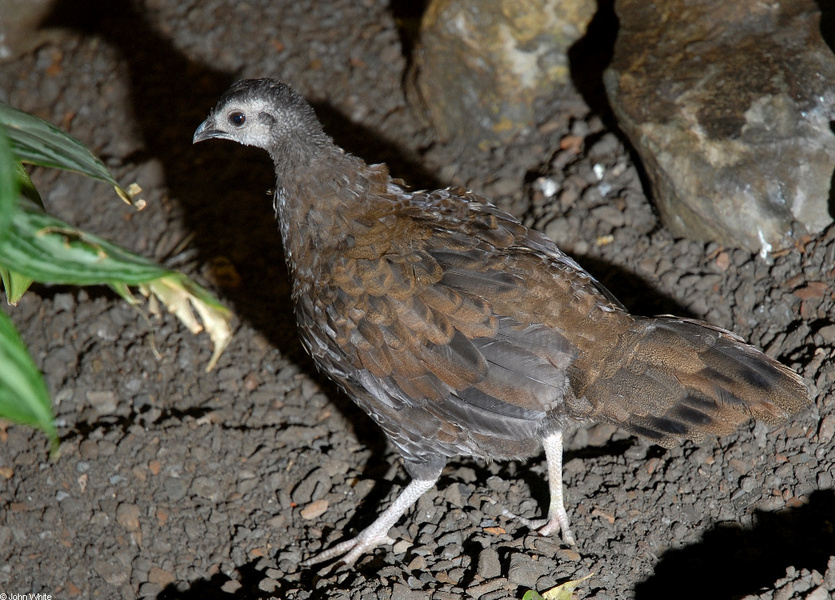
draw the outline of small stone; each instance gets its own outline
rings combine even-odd
[[[228,594],[234,594],[243,587],[239,581],[235,580],[229,580],[224,583],[221,587],[222,591]]]
[[[417,590],[413,590],[401,583],[395,583],[392,588],[390,598],[401,600],[423,600],[427,597],[425,592]]]
[[[266,577],[260,581],[259,580],[258,586],[259,590],[269,593],[273,592],[277,589],[279,585],[278,581],[270,577]]]
[[[830,345],[835,344],[835,324],[831,324],[823,327],[818,330],[817,335],[819,335],[824,343]]]
[[[819,586],[811,592],[805,596],[804,600],[826,600],[831,599],[829,591],[822,586]]]
[[[823,418],[818,430],[818,440],[821,444],[825,445],[829,444],[835,434],[835,415],[830,414]]]
[[[752,492],[756,487],[756,478],[751,476],[746,476],[741,479],[739,487],[743,492],[748,493]]]
[[[103,560],[96,560],[93,564],[94,570],[108,583],[115,586],[121,586],[126,584],[130,580],[131,569],[114,560],[107,561]]]
[[[563,561],[573,562],[577,562],[581,560],[581,555],[577,552],[573,550],[569,549],[559,549],[556,554],[559,559]]]
[[[827,567],[824,578],[824,584],[829,590],[835,591],[835,555],[829,557]]]
[[[293,489],[292,494],[293,501],[300,505],[305,504],[311,501],[320,499],[330,488],[330,477],[326,469],[320,467],[313,470]]]
[[[822,281],[814,281],[808,283],[804,286],[794,290],[793,294],[802,300],[819,299],[823,298],[825,294],[829,293],[830,284]]]
[[[723,250],[716,255],[715,262],[716,267],[723,272],[727,271],[730,265],[730,257],[728,253]]]
[[[79,453],[81,457],[86,460],[93,460],[97,459],[99,455],[98,446],[97,442],[93,440],[88,439],[80,443],[79,449]]]
[[[149,570],[148,577],[148,581],[163,588],[176,581],[175,575],[168,571],[155,566],[154,566]]]
[[[186,495],[187,489],[187,485],[185,481],[179,478],[170,477],[164,482],[163,487],[170,501],[175,502],[179,501]]]
[[[116,394],[112,391],[88,391],[86,395],[89,402],[99,415],[109,415],[116,412],[118,404],[118,400]]]
[[[138,506],[134,504],[122,503],[117,507],[116,514],[116,521],[126,529],[132,532],[138,531],[140,526],[139,522],[140,510]]]
[[[303,508],[300,512],[303,519],[310,520],[317,518],[326,512],[329,505],[328,501],[324,499],[320,499],[312,502]]]
[[[209,477],[203,476],[195,478],[191,486],[192,493],[196,495],[207,499],[213,502],[219,502],[221,499],[223,494],[220,486],[217,481]]]
[[[499,556],[497,551],[491,547],[487,547],[479,553],[478,562],[478,566],[477,573],[485,579],[492,579],[501,576],[501,565],[499,560]]]
[[[504,588],[506,581],[501,578],[496,578],[479,585],[472,586],[467,589],[467,594],[474,598],[481,598],[490,593]],[[531,581],[526,583],[532,583]]]
[[[530,585],[538,579],[544,572],[543,568],[545,565],[539,561],[534,561],[530,556],[518,552],[511,555],[508,571],[508,581],[520,585]]]

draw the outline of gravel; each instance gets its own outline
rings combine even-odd
[[[35,169],[32,175],[51,213],[147,255],[169,261],[215,291],[236,314],[236,336],[212,373],[203,373],[212,349],[205,336],[192,336],[170,314],[152,318],[153,328],[108,290],[36,286],[15,308],[6,308],[45,374],[62,434],[61,457],[50,461],[44,436],[19,426],[0,427],[0,592],[88,598],[480,598],[515,598],[593,573],[578,589],[578,598],[701,598],[812,599],[835,593],[832,516],[835,512],[835,395],[835,329],[831,282],[835,267],[835,229],[776,254],[769,262],[738,249],[674,238],[659,223],[627,147],[579,93],[569,89],[538,109],[536,126],[509,145],[486,152],[437,143],[407,106],[401,86],[407,62],[390,2],[333,0],[312,4],[271,0],[186,2],[149,0],[136,4],[103,2],[90,12],[59,10],[50,22],[67,27],[57,40],[4,65],[0,98],[63,127],[101,155],[123,183],[139,182],[149,206],[139,213],[118,201],[109,188],[71,174]],[[556,240],[638,314],[679,313],[733,330],[801,373],[812,389],[817,406],[774,431],[754,423],[727,437],[663,451],[605,425],[579,429],[566,439],[566,505],[579,543],[575,549],[536,535],[502,515],[502,509],[533,519],[547,511],[544,461],[481,464],[462,459],[451,463],[439,482],[391,532],[398,544],[366,555],[352,571],[332,573],[298,566],[306,556],[364,528],[408,480],[395,454],[373,423],[315,371],[296,338],[279,239],[266,191],[274,184],[268,157],[223,143],[192,148],[190,135],[228,83],[241,76],[277,76],[309,96],[337,142],[371,162],[383,161],[415,187],[466,184]]]

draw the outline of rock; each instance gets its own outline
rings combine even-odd
[[[42,28],[42,23],[52,10],[56,0],[4,0],[3,9],[0,13],[0,61],[8,61],[50,42],[59,42],[61,38],[61,32]]]
[[[324,499],[320,499],[312,502],[303,508],[300,512],[301,517],[306,520],[310,520],[315,519],[324,514],[327,510],[329,505],[328,501]]]
[[[528,585],[533,587],[537,579],[544,574],[548,572],[549,568],[553,566],[552,562],[546,559],[536,560],[525,554],[519,553],[515,553],[510,556],[508,572],[508,581],[517,585]]]
[[[115,393],[109,389],[104,391],[88,391],[86,395],[88,400],[99,415],[110,415],[117,411],[118,403],[118,399]]]
[[[173,477],[166,479],[163,486],[170,502],[176,502],[182,499],[185,495],[187,491],[187,482],[181,479]]]
[[[501,576],[501,565],[498,553],[493,547],[488,547],[479,552],[477,572],[480,576],[487,580]]]
[[[195,478],[191,485],[191,490],[194,495],[207,499],[213,502],[220,502],[223,498],[223,487],[213,478],[205,476],[200,476]]]
[[[98,575],[108,583],[114,586],[122,586],[129,582],[131,573],[131,569],[129,565],[124,564],[118,560],[112,558],[109,560],[98,559],[93,562],[93,568]]]
[[[596,10],[596,4],[587,0],[518,0],[514,2],[485,2],[481,0],[432,0],[425,12],[421,26],[419,46],[414,50],[412,68],[406,82],[409,100],[419,113],[425,114],[441,139],[458,139],[485,149],[510,139],[532,121],[534,100],[553,96],[554,88],[569,83],[567,49],[583,35]]]
[[[153,565],[150,570],[148,576],[148,581],[162,588],[175,582],[176,578],[174,574],[168,571]]]
[[[835,57],[820,35],[820,13],[813,0],[791,0],[754,4],[744,0],[692,4],[686,0],[664,0],[648,3],[637,0],[620,0],[616,5],[620,28],[611,65],[604,75],[607,95],[622,128],[643,160],[660,214],[673,234],[769,253],[803,234],[803,229],[816,234],[832,221],[828,206],[835,159],[835,137],[829,125],[835,114]]]
[[[116,521],[126,529],[132,532],[138,531],[140,526],[139,520],[140,514],[140,509],[136,504],[122,503],[118,505],[116,512]]]

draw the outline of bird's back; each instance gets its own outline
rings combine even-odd
[[[388,182],[365,193],[363,208],[342,220],[339,241],[328,248],[318,247],[321,270],[308,298],[299,298],[301,330],[315,359],[381,424],[407,456],[428,452],[511,458],[538,452],[538,440],[550,429],[563,427],[569,420],[607,420],[663,445],[728,432],[753,415],[775,423],[807,405],[805,388],[793,372],[722,330],[684,319],[632,317],[590,276],[546,238],[464,189],[409,193]]]

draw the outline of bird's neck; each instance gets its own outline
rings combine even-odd
[[[286,260],[294,278],[303,280],[315,275],[318,260],[329,256],[328,249],[341,247],[354,228],[352,224],[373,208],[368,203],[385,194],[389,181],[388,170],[382,165],[370,167],[358,158],[345,153],[335,146],[327,151],[320,152],[303,161],[276,161],[277,186],[274,201],[275,212],[280,225]],[[302,272],[303,266],[314,271],[309,273]]]

